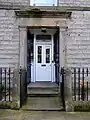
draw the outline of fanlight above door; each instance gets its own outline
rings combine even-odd
[[[36,41],[39,42],[39,41],[46,42],[50,42],[51,40],[51,35],[47,34],[47,35],[38,34],[37,36],[36,34]]]
[[[30,6],[57,6],[57,1],[59,0],[30,0]]]

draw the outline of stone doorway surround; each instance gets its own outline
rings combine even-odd
[[[20,26],[19,29],[20,34],[19,32],[20,38],[19,36],[20,40],[18,41],[20,41],[19,46],[20,44],[19,48],[21,48],[19,50],[20,52],[19,55],[20,53],[19,57],[20,55],[19,60],[19,66],[21,66],[21,68],[26,69],[27,69],[27,26]],[[65,65],[66,61],[66,57],[65,53],[66,55],[65,51],[66,47],[65,49],[65,36],[67,28],[68,27],[60,27],[59,25],[59,39],[60,53],[59,51],[60,55],[59,53],[60,58],[60,62],[58,63],[60,63],[60,67],[65,67],[66,63]]]
[[[32,27],[37,28],[46,27],[51,28],[58,27],[59,29],[59,42],[60,50],[59,48],[60,52],[59,50],[60,63],[59,61],[60,65],[60,69],[62,67],[66,67],[66,57],[65,53],[66,54],[65,50],[66,50],[65,46],[67,45],[65,45],[66,41],[65,43],[66,38],[65,35],[66,37],[66,32],[68,28],[67,25],[67,18],[70,18],[70,14],[72,13],[68,12],[60,12],[54,16],[53,16],[52,12],[50,13],[47,12],[47,15],[45,12],[46,18],[43,14],[42,17],[38,18],[37,16],[37,18],[28,16],[30,18],[27,18],[26,12],[24,15],[24,12],[22,17],[22,14],[20,12],[16,11],[17,13],[16,12],[17,18],[17,23],[19,27],[19,49],[20,47],[19,52],[20,52],[19,55],[20,53],[19,57],[20,55],[19,60],[19,67],[20,65],[23,69],[27,69],[27,29],[30,28],[34,28]],[[48,17],[48,14],[52,15]],[[17,14],[18,13],[20,14]]]
[[[57,18],[53,16],[53,18],[49,17],[51,18],[46,17],[48,18],[25,18],[23,17],[17,18],[17,23],[19,27],[19,67],[20,65],[22,69],[26,69],[27,71],[27,29],[29,28],[33,28],[31,27],[37,28],[38,26],[38,28],[42,27],[55,28],[57,27],[59,30],[59,49],[60,47],[59,52],[59,59],[60,69],[61,71],[61,67],[66,67],[66,56],[65,47],[66,41],[67,25],[67,19],[65,17],[61,18],[57,17]],[[58,80],[61,82],[60,80],[62,79]],[[60,91],[60,88],[59,89]]]

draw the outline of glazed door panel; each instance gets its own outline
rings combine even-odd
[[[42,45],[38,44],[40,45],[36,45],[36,81],[51,81],[51,77],[52,75],[51,76],[52,72],[52,57],[51,50],[52,52],[51,48],[51,45]]]

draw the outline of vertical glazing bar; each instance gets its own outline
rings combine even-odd
[[[87,102],[88,100],[88,80],[87,82]],[[88,77],[88,67],[86,72],[87,74]]]
[[[9,102],[10,100],[10,77],[11,69],[9,67]]]
[[[80,68],[78,68],[78,100],[80,100]]]
[[[2,89],[3,91],[2,86],[2,68],[0,68],[0,88],[1,86],[0,93],[0,100],[2,100]]]
[[[74,99],[76,102],[76,68],[74,68],[74,89],[73,87],[74,91]]]
[[[6,100],[6,68],[4,69],[5,79],[5,102]]]

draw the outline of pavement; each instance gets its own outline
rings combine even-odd
[[[90,112],[67,112],[53,111],[30,111],[16,110],[0,110],[0,120],[90,120]]]
[[[27,103],[24,105],[22,107],[23,110],[62,110],[63,108],[62,102],[60,102],[60,100],[59,96],[54,96],[56,97],[30,97],[27,99]]]

